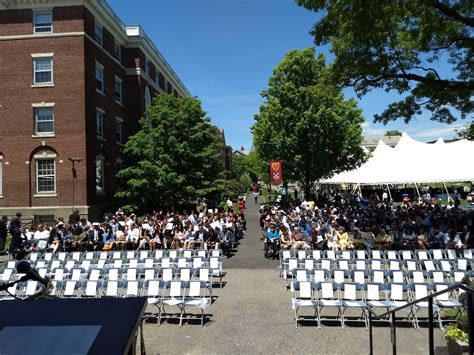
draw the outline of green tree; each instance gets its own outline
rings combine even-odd
[[[474,121],[472,122],[461,129],[456,131],[458,137],[462,139],[465,139],[469,140],[474,141]]]
[[[147,118],[141,120],[141,130],[129,139],[125,146],[124,152],[134,163],[119,172],[118,177],[124,182],[121,190],[115,195],[129,202],[127,208],[138,210],[150,210],[159,206],[176,206],[180,204],[194,202],[196,198],[217,194],[222,186],[223,170],[223,164],[219,154],[220,140],[202,108],[199,100],[190,97],[180,98],[170,95],[159,95],[154,98],[152,106],[147,110]]]
[[[401,136],[402,134],[403,133],[397,130],[388,130],[387,132],[386,130],[385,136],[390,136],[388,137],[395,136]]]
[[[284,181],[299,182],[304,189],[305,193],[309,194],[311,186],[318,180],[329,177],[335,173],[355,167],[362,162],[364,155],[362,147],[362,124],[364,120],[353,99],[345,100],[342,93],[325,80],[328,70],[325,65],[325,60],[322,54],[315,59],[315,48],[308,48],[301,51],[294,50],[289,52],[282,61],[274,70],[273,75],[269,80],[269,88],[261,93],[265,100],[259,111],[255,116],[255,123],[252,128],[255,148],[260,158],[267,164],[270,159],[282,159]]]
[[[393,90],[402,95],[404,99],[392,103],[380,114],[375,115],[375,121],[386,123],[401,118],[408,122],[425,109],[432,113],[432,120],[451,123],[459,117],[466,118],[474,111],[474,102],[472,98],[474,90],[474,2],[470,0],[460,0],[448,1],[426,0],[361,1],[357,0],[295,0],[297,4],[311,10],[320,11],[320,17],[311,32],[317,45],[330,44],[335,55],[333,80],[343,86],[352,86],[360,96],[375,88],[382,88],[388,91]]]

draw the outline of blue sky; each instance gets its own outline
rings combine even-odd
[[[273,69],[290,49],[302,49],[313,45],[312,38],[308,33],[316,19],[316,14],[297,6],[293,0],[107,0],[126,25],[140,24],[193,95],[201,99],[203,108],[211,118],[213,123],[225,130],[227,144],[238,150],[242,144],[248,150],[253,142],[250,127],[253,123],[253,115],[257,113],[262,102],[260,92],[266,88]],[[372,123],[374,113],[381,113],[387,105],[394,100],[394,96],[381,91],[375,91],[358,100],[365,118],[364,135],[383,135],[389,128],[405,131],[417,139],[425,141],[436,139],[441,136],[447,139],[455,135],[454,130],[467,122],[448,125],[431,122],[427,114],[406,125],[401,121],[384,125]],[[346,95],[351,95],[351,90],[346,90]],[[328,55],[327,49],[320,49]]]

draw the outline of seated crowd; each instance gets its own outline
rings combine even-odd
[[[381,200],[375,193],[367,199],[355,194],[337,192],[332,194],[324,193],[297,203],[288,203],[286,209],[279,205],[282,197],[278,197],[276,206],[261,206],[260,224],[266,244],[266,252],[275,255],[279,249],[318,249],[322,250],[375,249],[391,250],[414,249],[457,249],[474,248],[474,211],[460,208],[458,203],[448,206],[441,205],[434,199],[420,199],[412,203],[406,199],[402,204],[395,204],[387,198]]]
[[[77,210],[70,216],[67,223],[62,219],[53,227],[43,224],[38,224],[35,231],[29,227],[21,227],[19,220],[22,214],[17,214],[16,221],[11,223],[12,240],[9,251],[13,254],[25,254],[30,251],[68,251],[86,251],[179,249],[211,249],[217,246],[227,255],[236,247],[236,243],[243,235],[243,230],[245,226],[245,218],[242,210],[238,213],[234,213],[231,208],[226,212],[220,209],[197,212],[168,212],[164,211],[148,214],[141,220],[133,213],[128,215],[120,209],[113,215],[107,216],[100,222],[91,222],[80,216]]]

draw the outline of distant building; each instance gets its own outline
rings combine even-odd
[[[19,210],[26,216],[35,216],[50,220],[68,216],[74,206],[82,214],[96,216],[116,207],[117,172],[125,161],[121,151],[125,141],[139,129],[139,120],[150,105],[154,95],[165,93],[185,97],[191,94],[140,26],[125,26],[110,7],[105,0],[2,0],[0,4],[0,140],[0,214],[12,215]]]
[[[249,151],[245,150],[244,146],[242,146],[241,145],[240,150],[237,150],[233,152],[234,155],[247,156],[249,153]]]
[[[395,147],[399,140],[400,140],[401,136],[387,136],[383,135],[385,136],[368,136],[364,137],[362,144],[362,146],[370,151],[372,151],[377,145],[380,140],[381,140],[386,144],[391,147]]]

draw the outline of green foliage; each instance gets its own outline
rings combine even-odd
[[[474,102],[472,98],[474,90],[474,2],[470,0],[443,1],[428,0],[361,1],[357,0],[295,0],[297,4],[311,10],[320,11],[320,17],[311,32],[317,45],[330,44],[335,57],[332,80],[342,86],[353,86],[360,96],[375,88],[382,88],[387,91],[395,91],[405,97],[400,101],[391,103],[382,114],[375,115],[375,120],[384,123],[401,118],[408,122],[424,109],[432,111],[432,120],[449,123],[455,121],[458,115],[464,119],[474,112]],[[450,68],[441,72],[437,70],[440,64]]]
[[[364,160],[364,153],[361,147],[362,139],[362,124],[364,120],[354,100],[345,100],[341,92],[327,81],[329,70],[325,65],[324,55],[320,55],[315,59],[315,48],[308,48],[301,51],[291,50],[274,70],[273,75],[269,80],[269,88],[261,93],[265,101],[255,116],[255,123],[252,129],[255,149],[258,155],[266,164],[265,171],[269,171],[268,161],[272,159],[282,160],[284,180],[288,182],[300,182],[307,195],[314,182],[329,177],[335,173],[356,167]]]
[[[456,131],[458,137],[460,138],[469,140],[474,141],[474,122],[472,122],[468,125],[467,125],[462,129]]]
[[[197,197],[204,197],[218,194],[221,184],[217,182],[222,178],[223,170],[223,164],[219,154],[219,149],[222,144],[214,128],[206,117],[199,100],[190,97],[180,98],[169,95],[157,95],[153,101],[153,105],[147,110],[147,118],[141,121],[141,130],[128,140],[125,146],[124,152],[134,163],[119,172],[118,176],[122,182],[122,190],[115,195],[127,201],[127,208],[137,210],[151,210],[159,206],[176,206],[180,204],[193,202]]]
[[[390,131],[386,131],[385,136],[401,136],[402,134],[403,133],[397,130],[388,130]]]
[[[462,330],[456,326],[455,325],[451,325],[445,328],[445,337],[449,338],[447,337],[453,338],[460,341],[467,342],[468,342],[468,333]]]
[[[247,156],[238,155],[234,155],[232,163],[232,176],[236,179],[240,180],[242,176],[246,175],[251,178],[251,182],[257,182],[259,176],[263,178],[262,175],[264,175],[264,169],[266,166],[261,160],[256,153],[255,150],[251,150]],[[266,169],[267,174],[268,176],[268,169]]]

